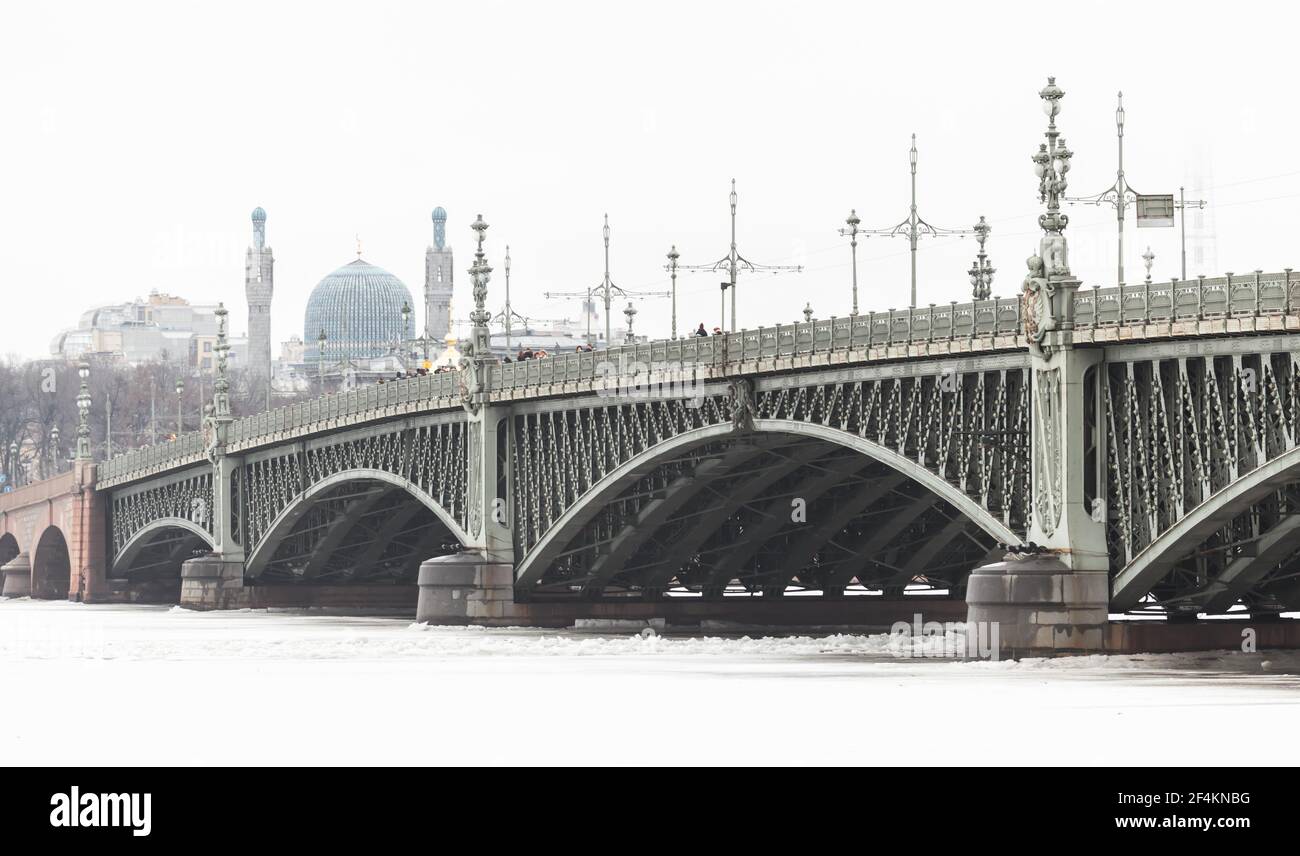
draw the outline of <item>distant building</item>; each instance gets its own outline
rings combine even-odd
[[[210,372],[215,367],[216,319],[216,304],[197,305],[179,297],[154,291],[146,299],[97,307],[82,314],[75,328],[61,332],[51,343],[51,355],[66,360],[75,360],[92,355],[118,359],[133,365],[152,362],[166,362],[189,369]],[[232,362],[238,362],[238,357],[232,353]]]
[[[248,349],[247,366],[250,371],[265,379],[270,379],[272,370],[271,331],[271,305],[274,288],[274,260],[271,248],[266,245],[265,237],[266,213],[260,206],[252,211],[253,243],[247,250],[246,257],[245,291],[248,310]]]
[[[453,295],[453,280],[454,260],[451,248],[446,245],[445,230],[448,213],[440,206],[432,211],[433,233],[433,244],[427,248],[424,294],[425,306],[425,323],[422,335],[441,342],[451,333],[451,303]]]

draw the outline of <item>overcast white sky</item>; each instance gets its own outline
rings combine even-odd
[[[1295,239],[1299,198],[1294,9],[1283,3],[999,3],[659,2],[650,3],[31,3],[7,7],[0,35],[0,350],[36,356],[87,307],[144,295],[155,288],[199,301],[226,300],[236,333],[244,332],[243,264],[252,207],[264,206],[276,259],[275,340],[301,332],[306,297],[323,275],[354,258],[354,235],[361,234],[366,258],[401,277],[419,300],[432,207],[445,206],[457,263],[456,317],[469,314],[470,223],[480,211],[490,224],[491,305],[500,308],[503,246],[511,245],[515,307],[536,317],[577,316],[577,302],[547,302],[543,291],[583,289],[602,278],[601,215],[611,215],[613,280],[626,288],[665,289],[664,255],[675,242],[686,264],[712,261],[727,252],[729,180],[739,181],[741,252],[756,262],[807,265],[806,273],[741,281],[740,326],[793,320],[808,300],[822,318],[849,310],[849,247],[835,232],[854,206],[866,227],[890,227],[908,214],[908,135],[918,133],[920,214],[937,226],[969,226],[983,213],[991,221],[996,293],[1014,294],[1037,239],[1037,187],[1029,159],[1045,127],[1036,92],[1053,73],[1067,94],[1059,122],[1075,155],[1070,193],[1097,193],[1113,182],[1116,164],[1113,116],[1116,89],[1125,91],[1127,177],[1142,193],[1177,192],[1198,156],[1211,167],[1220,268],[1240,272],[1300,265]],[[907,305],[907,242],[873,238],[858,247],[863,309]],[[1089,284],[1114,282],[1114,211],[1076,207],[1070,229],[1073,268]],[[920,302],[966,299],[973,240],[922,242]],[[1178,231],[1135,229],[1129,223],[1128,280],[1140,278],[1142,248],[1152,245],[1157,278],[1177,274]],[[681,279],[681,327],[717,323],[717,275]],[[667,335],[668,302],[641,302],[638,331]]]

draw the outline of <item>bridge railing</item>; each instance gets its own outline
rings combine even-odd
[[[1019,334],[1021,330],[1020,300],[1018,296],[806,321],[709,336],[645,342],[598,351],[552,355],[543,359],[498,364],[491,369],[489,383],[492,390],[514,390],[587,381],[637,365],[710,365],[782,357]],[[1288,269],[1281,273],[1228,274],[1222,277],[1079,289],[1075,298],[1076,328],[1096,328],[1147,324],[1161,321],[1256,317],[1294,313],[1300,306],[1300,279]],[[269,437],[327,429],[396,410],[455,406],[459,399],[459,372],[449,372],[371,385],[248,416],[231,423],[230,442],[235,449],[250,447]],[[201,434],[194,432],[171,443],[125,452],[99,465],[99,480],[112,483],[202,461],[205,450]]]
[[[70,470],[58,475],[15,488],[7,493],[0,493],[0,513],[7,512],[45,502],[70,492],[77,486],[75,471]]]
[[[379,416],[395,408],[414,409],[448,405],[459,396],[459,373],[443,373],[389,381],[253,414],[233,421],[228,436],[229,445],[236,450],[253,445],[263,438],[310,431],[316,428],[323,430],[370,415]],[[98,481],[110,484],[168,469],[200,462],[204,459],[205,445],[201,432],[192,432],[173,442],[132,450],[115,456],[99,465]]]
[[[1205,320],[1291,314],[1296,310],[1300,280],[1289,268],[1283,272],[1268,274],[1258,271],[1243,275],[1231,274],[1215,278],[1199,277],[1195,280],[1140,283],[1121,286],[1082,288],[1076,293],[1075,305],[1076,327],[1128,326],[1163,321]]]
[[[995,335],[1017,335],[1020,331],[1019,297],[987,300],[863,314],[857,316],[815,320],[708,336],[656,341],[614,347],[601,351],[551,355],[544,359],[501,364],[494,367],[492,389],[508,390],[589,380],[635,365],[707,365],[840,351],[857,350]]]

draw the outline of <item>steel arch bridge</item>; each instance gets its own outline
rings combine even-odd
[[[995,300],[786,325],[706,338],[659,342],[514,364],[490,363],[476,379],[466,370],[360,389],[233,422],[219,457],[198,434],[99,464],[95,490],[104,497],[109,579],[178,578],[183,562],[224,542],[248,587],[415,584],[422,561],[454,551],[485,551],[510,569],[510,597],[516,604],[656,604],[678,597],[843,600],[854,594],[896,595],[928,589],[960,600],[969,572],[1016,545],[1044,536],[1079,508],[1097,529],[1095,552],[1111,580],[1111,610],[1188,614],[1245,609],[1258,613],[1300,608],[1297,446],[1300,432],[1300,326],[1291,272],[1118,289],[1083,289],[1073,297],[1072,350],[1082,358],[1077,378],[1055,375],[1024,337],[1019,300]]]

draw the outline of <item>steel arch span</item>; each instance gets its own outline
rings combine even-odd
[[[465,545],[470,539],[459,521],[421,488],[402,477],[381,469],[357,468],[334,473],[316,482],[289,501],[261,536],[246,560],[246,578],[268,582],[352,578],[358,568],[364,573],[370,568],[395,562],[396,551],[402,550],[401,563],[413,577],[419,562],[440,551],[443,545],[452,541]],[[349,564],[345,574],[329,566],[338,560]]]
[[[752,431],[738,431],[730,421],[690,429],[640,451],[605,475],[565,510],[526,554],[517,571],[517,589],[522,598],[575,589],[585,596],[634,591],[648,598],[682,586],[719,597],[736,578],[747,587],[777,597],[792,583],[838,595],[855,580],[873,579],[880,587],[900,589],[948,556],[965,566],[947,571],[944,587],[960,586],[960,578],[997,543],[1020,543],[1022,538],[986,508],[914,458],[838,428],[796,419],[753,419]],[[916,537],[904,560],[879,564],[876,559],[897,554],[910,533]],[[792,502],[806,514],[801,523],[792,518]],[[758,574],[746,567],[764,567]]]
[[[1230,553],[1219,573],[1205,579],[1196,592],[1179,600],[1190,608],[1225,613],[1250,586],[1257,583],[1300,549],[1300,499],[1293,490],[1300,477],[1300,448],[1292,449],[1261,465],[1209,497],[1160,534],[1114,577],[1112,591],[1112,608],[1118,611],[1132,610],[1165,577],[1177,571],[1178,566],[1222,530],[1229,529],[1243,514],[1253,517],[1246,525],[1254,528],[1234,545],[1215,545],[1215,552]],[[1282,505],[1270,515],[1259,511],[1271,499]]]
[[[169,531],[177,531],[185,533],[210,548],[214,546],[212,536],[206,527],[189,519],[174,517],[162,517],[137,530],[121,548],[113,559],[112,567],[116,569],[128,570],[133,563],[151,544],[158,536]]]

